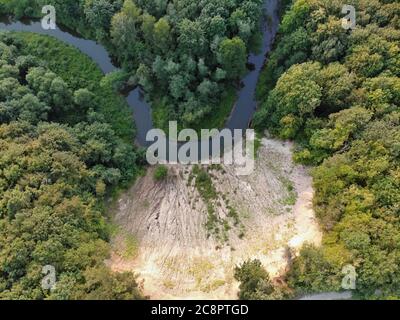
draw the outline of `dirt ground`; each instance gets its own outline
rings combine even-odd
[[[219,198],[213,202],[215,214],[225,224],[221,225],[222,233],[217,236],[207,231],[206,224],[209,218],[207,212],[207,202],[201,197],[191,177],[193,167],[180,165],[168,166],[168,178],[160,183],[153,178],[154,168],[150,168],[145,176],[139,179],[117,202],[114,209],[114,221],[118,229],[112,242],[113,252],[108,264],[115,271],[131,270],[137,273],[144,287],[144,293],[154,299],[237,299],[238,285],[233,276],[234,267],[249,258],[258,258],[273,277],[278,277],[286,271],[290,254],[297,254],[300,247],[306,242],[321,244],[321,233],[312,209],[313,190],[311,177],[305,167],[292,164],[292,143],[264,138],[259,150],[254,173],[248,176],[236,176],[234,166],[206,167]]]

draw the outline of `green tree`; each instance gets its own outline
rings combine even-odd
[[[288,292],[283,288],[279,288],[274,286],[271,281],[268,273],[262,266],[260,260],[249,260],[244,262],[241,266],[237,266],[235,269],[235,279],[240,281],[239,291],[239,299],[244,300],[265,300],[280,299],[284,297]]]
[[[154,26],[154,43],[157,48],[158,48],[159,52],[163,52],[164,53],[168,51],[168,50],[171,45],[171,39],[172,41],[170,34],[171,30],[170,26],[168,22],[165,18],[162,18],[156,22]]]
[[[228,79],[237,79],[241,77],[245,73],[246,69],[247,55],[245,43],[240,38],[236,37],[232,39],[226,39],[221,42],[218,53],[218,60],[221,64],[224,71],[226,71],[226,75]]]

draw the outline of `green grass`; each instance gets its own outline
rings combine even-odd
[[[215,280],[210,283],[208,283],[204,285],[201,287],[201,291],[208,293],[216,290],[222,286],[224,286],[226,283],[226,281],[222,279],[219,279]]]
[[[110,124],[118,135],[127,142],[132,142],[134,135],[134,125],[132,113],[123,96],[115,92],[111,86],[100,86],[100,83],[104,76],[98,65],[87,56],[74,47],[64,43],[50,36],[40,35],[28,32],[13,32],[14,36],[24,42],[22,49],[24,53],[36,56],[47,63],[47,67],[66,81],[71,89],[87,88],[94,93],[97,99],[98,112],[104,115],[105,120]]]
[[[208,172],[196,165],[196,166],[193,167],[193,174],[194,174],[196,178],[195,183],[197,189],[201,196],[204,200],[209,201],[216,200],[218,196],[217,197],[217,192],[214,186],[211,178]]]
[[[128,259],[134,258],[136,257],[138,253],[138,249],[139,245],[137,240],[133,235],[129,234],[127,235],[125,235],[125,249],[123,253],[123,258]]]
[[[212,175],[208,172],[213,170],[223,170],[223,168],[216,166],[207,169],[210,171],[208,171],[198,165],[195,165],[192,170],[191,174],[190,174],[188,183],[191,184],[193,180],[196,188],[207,207],[207,221],[205,226],[209,236],[214,235],[216,239],[224,243],[228,243],[229,241],[228,233],[234,228],[232,227],[243,229],[244,227],[240,220],[240,216],[237,210],[231,206],[227,204],[228,213],[226,219],[223,219],[218,216],[215,208],[222,205],[220,201],[222,198],[227,203],[225,195],[220,195],[213,184]]]
[[[168,176],[168,168],[164,165],[158,165],[154,172],[154,178],[156,181],[160,181],[165,180]]]
[[[281,177],[281,181],[287,191],[287,196],[281,201],[283,205],[294,206],[296,203],[298,196],[298,195],[295,189],[293,182],[288,179],[285,177]]]
[[[239,217],[239,215],[236,209],[230,206],[227,206],[228,210],[229,210],[228,213],[228,217],[232,219],[233,219],[235,227],[236,226],[238,226],[240,222]]]
[[[213,184],[212,179],[208,172],[199,166],[195,165],[192,170],[192,172],[189,177],[189,185],[194,178],[196,188],[207,207],[207,217],[206,228],[209,235],[214,234],[218,238],[220,231],[219,229],[220,225],[220,220],[216,214],[215,210],[216,200],[218,199],[218,195],[214,185]]]
[[[137,239],[134,235],[129,233],[125,230],[119,225],[113,222],[107,222],[107,230],[109,237],[114,238],[121,236],[121,242],[120,246],[117,250],[118,255],[125,259],[131,259],[136,257],[138,253],[139,247],[139,243]]]

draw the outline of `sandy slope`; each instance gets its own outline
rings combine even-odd
[[[153,180],[153,168],[119,199],[115,209],[115,222],[120,225],[124,233],[133,235],[139,244],[137,254],[129,256],[122,254],[125,245],[123,235],[116,236],[113,242],[114,251],[108,263],[115,271],[134,270],[144,282],[145,293],[156,299],[236,299],[238,284],[233,278],[233,270],[235,265],[248,258],[259,258],[272,276],[278,276],[285,272],[290,254],[296,253],[299,247],[305,242],[321,243],[321,235],[312,208],[313,191],[310,177],[305,167],[294,165],[291,159],[291,143],[267,139],[263,139],[256,164],[256,170],[252,175],[241,177],[235,175],[234,167],[228,166],[218,170],[210,170],[214,185],[220,195],[216,209],[217,215],[222,219],[227,219],[230,206],[238,212],[240,222],[236,227],[231,223],[230,230],[226,232],[226,241],[217,240],[213,234],[208,238],[205,226],[207,219],[206,207],[193,183],[188,183],[191,167],[178,165],[169,167],[169,176],[167,181],[158,183]],[[287,204],[290,196],[287,185],[293,185],[298,197],[294,206]]]

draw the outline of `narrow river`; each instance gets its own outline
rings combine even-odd
[[[279,25],[278,8],[279,0],[265,0],[264,7],[267,14],[270,18],[270,23],[264,20],[263,27],[263,38],[262,47],[259,55],[251,54],[248,62],[254,65],[254,69],[250,72],[242,79],[243,85],[238,94],[238,99],[233,107],[231,114],[226,123],[226,128],[231,129],[246,129],[251,121],[257,106],[255,98],[255,92],[260,72],[262,69],[266,56],[270,50]],[[11,22],[4,19],[0,21],[0,29],[4,30],[33,32],[52,36],[60,40],[77,48],[95,61],[104,73],[108,73],[118,69],[113,65],[112,60],[105,48],[101,45],[91,40],[84,39],[69,30],[59,27],[55,30],[45,30],[41,27],[41,23],[36,21],[28,21],[24,20],[15,22]],[[137,142],[142,146],[147,146],[146,137],[147,132],[153,128],[150,105],[145,101],[143,92],[137,87],[128,94],[127,98],[127,102],[132,109],[137,130]]]

